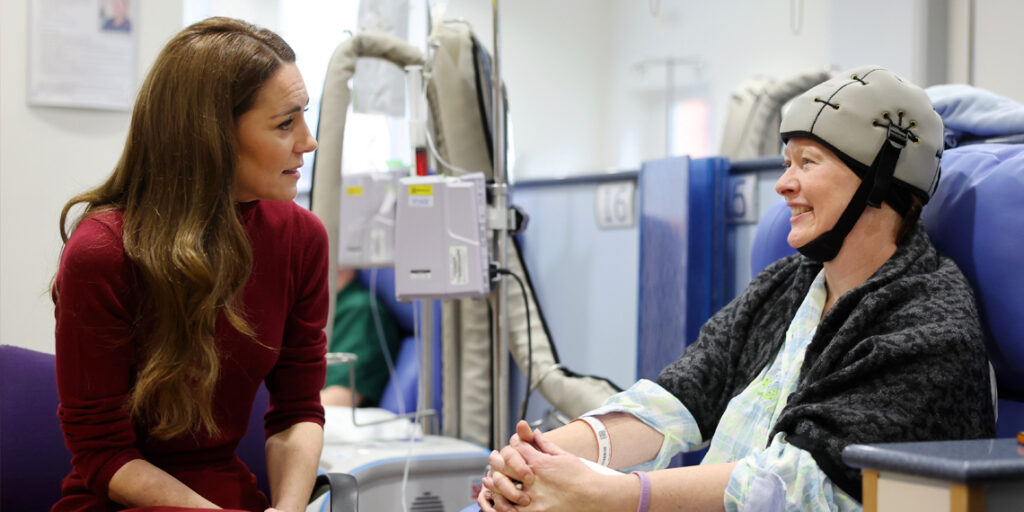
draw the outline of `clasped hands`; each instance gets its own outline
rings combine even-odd
[[[548,438],[539,430],[531,430],[526,421],[519,421],[508,445],[498,451],[492,451],[489,457],[489,470],[482,480],[483,488],[476,499],[483,512],[539,512],[559,510],[572,510],[577,511],[606,509],[617,492],[625,491],[627,496],[635,485],[635,477],[625,474],[607,475],[592,471],[575,455],[564,450]]]

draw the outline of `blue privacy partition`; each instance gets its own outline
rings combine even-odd
[[[641,170],[516,182],[512,200],[530,215],[529,225],[521,237],[524,260],[561,362],[575,372],[603,377],[624,388],[639,378],[655,379],[662,368],[678,357],[689,343],[695,340],[702,324],[737,294],[749,280],[749,253],[756,226],[728,220],[735,212],[735,184],[739,179],[754,180],[752,206],[759,214],[775,203],[774,182],[781,170],[781,158],[731,162],[721,157],[695,159],[676,157],[646,162]],[[604,183],[636,182],[637,224],[609,229],[598,226],[595,217],[596,190]],[[531,398],[529,418],[536,419],[549,406],[538,393]],[[511,385],[513,405],[522,401],[521,381]]]
[[[725,196],[725,182],[729,162],[724,158],[691,159],[687,157],[674,157],[644,163],[638,179],[640,187],[638,333],[637,377],[653,380],[667,364],[680,355],[687,344],[695,340],[700,328],[706,320],[726,303],[728,258],[726,253]]]
[[[730,162],[728,176],[728,193],[737,190],[736,184],[741,181],[748,182],[751,197],[744,198],[754,213],[754,221],[727,221],[727,251],[730,264],[727,271],[728,277],[726,292],[730,299],[742,292],[755,274],[777,259],[795,251],[787,246],[780,248],[772,247],[773,251],[765,251],[763,247],[758,247],[757,234],[759,225],[767,213],[784,204],[784,200],[775,191],[776,182],[783,172],[783,159],[780,155]]]
[[[662,368],[681,354],[685,346],[695,340],[703,323],[745,288],[751,277],[751,251],[759,219],[780,200],[774,190],[774,184],[781,172],[781,156],[731,162],[721,157],[694,159],[675,157],[645,163],[638,177],[640,218],[638,238],[639,242],[638,346],[637,377],[654,379]],[[736,193],[738,181],[753,181],[749,189],[750,196],[741,201],[754,211],[754,222],[737,220]]]
[[[520,237],[523,259],[541,311],[532,313],[543,316],[560,362],[573,372],[607,379],[619,387],[627,387],[635,381],[637,278],[637,224],[610,228],[598,226],[595,208],[599,186],[612,183],[636,183],[638,170],[574,176],[566,178],[523,180],[514,185],[512,203],[521,207],[529,216],[527,227]],[[511,402],[517,419],[525,379],[512,364]],[[528,417],[534,421],[551,407],[539,392],[530,398]]]
[[[740,161],[732,167],[727,159],[719,157],[697,159],[675,157],[644,163],[639,176],[639,268],[637,378],[655,379],[663,368],[677,358],[689,344],[695,341],[702,325],[743,288],[750,277],[746,267],[753,228],[729,220],[730,213],[735,214],[735,185],[738,179],[754,180],[757,213],[771,203],[760,198],[769,190],[774,179],[763,180],[755,178],[765,171],[777,172],[781,165],[746,165]],[[677,457],[672,466],[698,464],[704,455],[704,450]]]

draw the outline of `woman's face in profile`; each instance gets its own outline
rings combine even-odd
[[[317,144],[304,119],[304,111],[309,100],[304,83],[297,67],[292,63],[283,63],[279,69],[257,92],[252,108],[239,116],[237,124],[237,136],[239,151],[235,174],[234,201],[245,202],[259,199],[264,200],[289,201],[295,198],[304,154],[315,149]]]
[[[785,171],[776,184],[776,192],[784,197],[791,211],[791,228],[787,241],[794,248],[801,247],[834,227],[861,182],[860,178],[832,152],[820,144],[810,139],[795,137],[787,143],[784,152],[784,163]]]

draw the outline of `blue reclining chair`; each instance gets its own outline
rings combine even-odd
[[[977,144],[947,150],[942,157],[942,178],[935,196],[922,212],[922,220],[937,249],[954,259],[974,288],[983,328],[986,335],[989,355],[997,377],[999,395],[997,437],[1013,437],[1024,428],[1024,302],[1019,298],[1024,286],[1024,150],[1023,144]]]
[[[955,261],[973,286],[992,364],[996,374],[999,392],[997,437],[1011,437],[1024,428],[1024,300],[1019,299],[1024,287],[1024,150],[1022,144],[977,144],[946,150],[941,161],[942,175],[938,189],[922,213],[921,220],[936,247]],[[756,275],[773,261],[796,252],[787,243],[789,209],[781,201],[762,217],[752,246],[751,275]]]
[[[358,278],[368,290],[373,289],[380,304],[389,309],[398,323],[403,338],[394,361],[395,369],[395,377],[389,380],[383,391],[378,406],[398,414],[413,412],[418,405],[419,373],[419,361],[414,333],[416,316],[413,311],[413,303],[399,302],[395,297],[395,281],[393,268],[358,270]],[[433,394],[434,407],[440,414],[441,394],[441,352],[440,303],[436,301],[423,301],[423,311],[429,311],[430,306],[434,308],[433,351],[434,355]]]
[[[58,395],[56,385],[54,356],[19,347],[0,345],[0,510],[21,511],[46,510],[60,498],[61,481],[71,470],[70,455],[65,446],[57,415]]]
[[[0,345],[0,511],[47,511],[60,497],[61,480],[71,471],[70,455],[65,446],[57,415],[58,401],[54,356],[20,347]],[[255,399],[248,431],[239,444],[236,452],[257,477],[261,490],[268,494],[264,448],[263,414],[267,411],[269,395],[262,385]],[[331,490],[328,512],[355,512],[357,508],[357,491],[355,478],[350,474],[319,475],[313,494],[314,498]]]

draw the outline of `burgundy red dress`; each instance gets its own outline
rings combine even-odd
[[[213,399],[214,414],[222,433],[216,437],[200,434],[162,440],[149,436],[147,427],[134,421],[125,408],[138,366],[136,324],[144,288],[135,265],[124,255],[121,212],[98,213],[80,222],[65,246],[54,287],[56,310],[56,367],[60,404],[58,413],[74,469],[62,482],[62,498],[51,511],[113,511],[125,508],[108,499],[108,483],[115,472],[129,461],[142,458],[165,471],[222,508],[262,512],[269,506],[267,498],[257,488],[255,478],[234,452],[245,431],[259,383],[265,382],[271,398],[264,426],[268,437],[303,421],[323,425],[324,415],[318,394],[325,380],[325,327],[328,305],[328,255],[326,231],[314,214],[291,202],[256,201],[238,206],[238,213],[251,241],[254,266],[241,298],[241,310],[256,334],[258,342],[235,330],[223,316],[217,319],[215,335],[220,359],[220,374]]]

